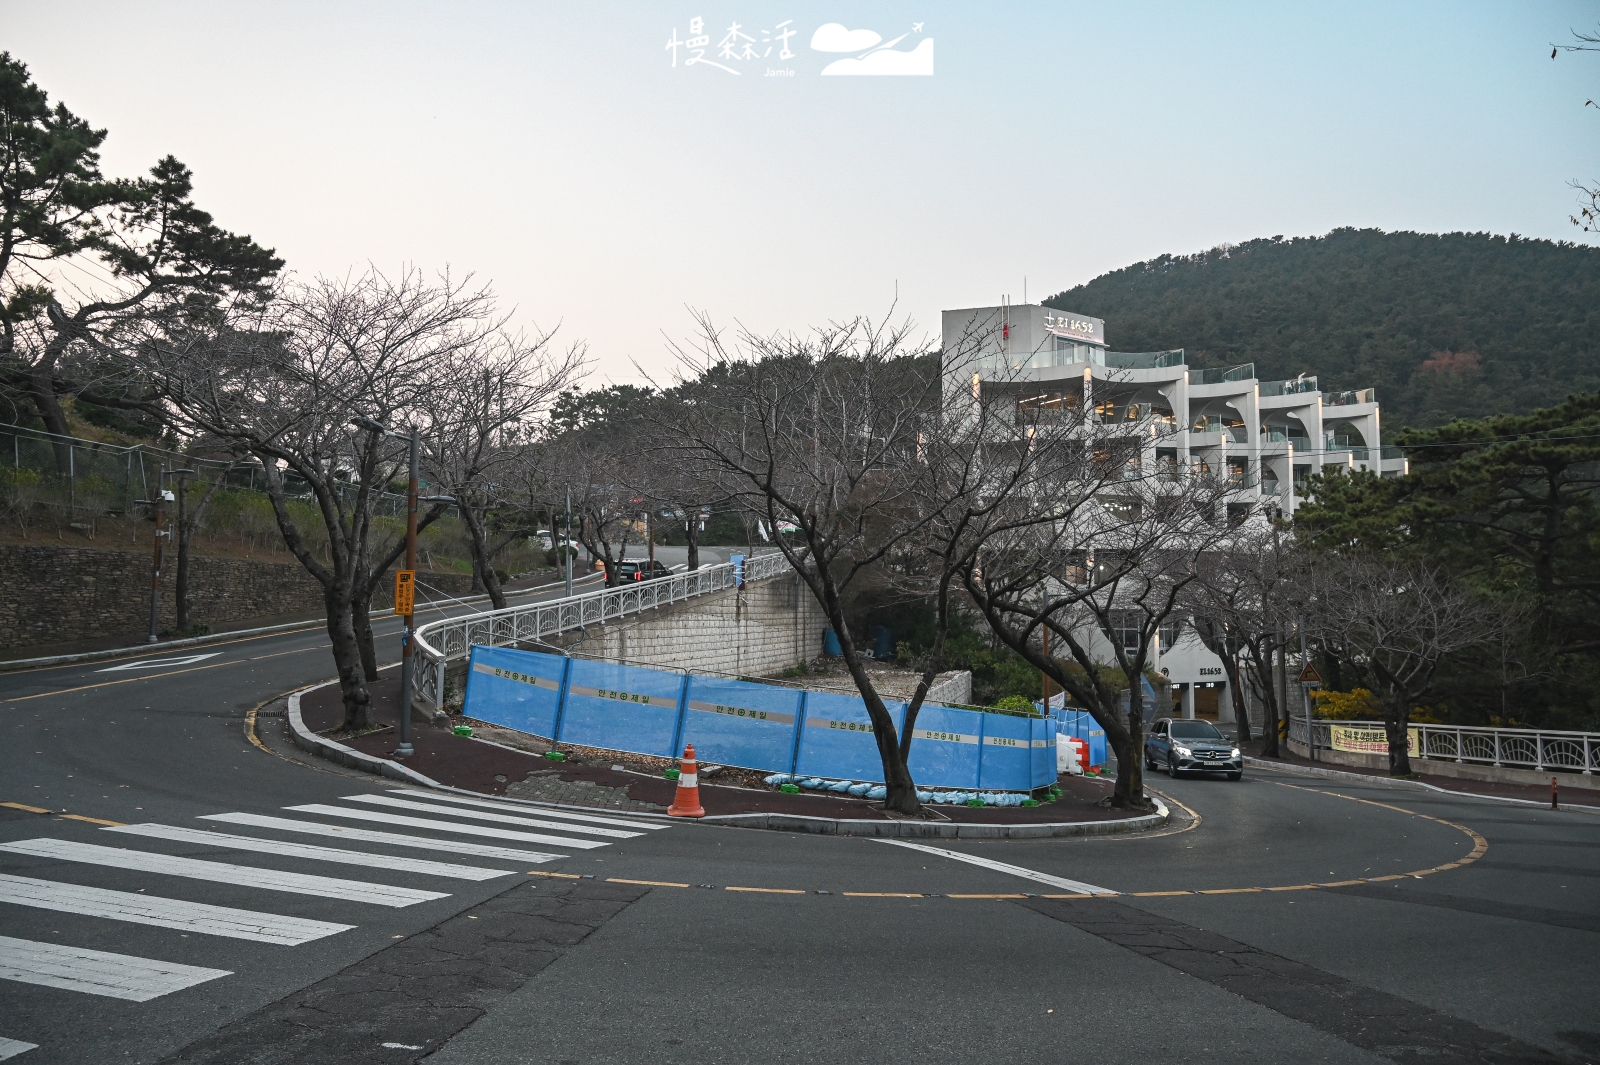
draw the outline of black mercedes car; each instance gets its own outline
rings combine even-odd
[[[1154,722],[1145,744],[1145,763],[1147,770],[1164,769],[1174,779],[1184,772],[1226,772],[1229,780],[1241,780],[1243,769],[1242,752],[1232,741],[1224,737],[1213,724],[1204,720],[1161,718]]]

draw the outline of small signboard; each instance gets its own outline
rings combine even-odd
[[[1298,679],[1299,683],[1311,685],[1321,685],[1322,679],[1312,663],[1308,661],[1300,673]]]
[[[414,612],[414,570],[398,570],[396,574],[395,593],[394,598],[396,615],[411,617]]]

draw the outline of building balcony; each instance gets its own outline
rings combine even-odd
[[[1328,406],[1345,406],[1377,403],[1376,390],[1372,388],[1362,389],[1328,393],[1323,396],[1323,405]]]

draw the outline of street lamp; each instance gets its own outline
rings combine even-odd
[[[454,498],[447,496],[432,496],[419,500],[419,462],[420,432],[413,426],[408,433],[399,433],[370,418],[358,417],[352,420],[353,425],[370,433],[409,438],[409,474],[407,498],[406,558],[404,571],[414,587],[416,564],[417,513],[419,501],[434,503],[454,503]],[[397,602],[396,609],[404,606],[405,631],[402,637],[402,668],[400,705],[398,710],[399,743],[394,753],[396,757],[410,757],[414,752],[411,737],[411,706],[414,676],[413,640],[414,632],[414,600],[404,603]]]

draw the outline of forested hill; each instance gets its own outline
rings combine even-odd
[[[1140,351],[1186,348],[1190,365],[1204,367],[1254,362],[1259,376],[1268,379],[1315,373],[1324,390],[1376,386],[1388,437],[1395,429],[1554,405],[1573,392],[1600,390],[1600,248],[1484,234],[1428,234],[1341,229],[1319,238],[1261,239],[1185,257],[1166,256],[1109,273],[1045,300],[1049,306],[1104,318],[1113,350]]]

